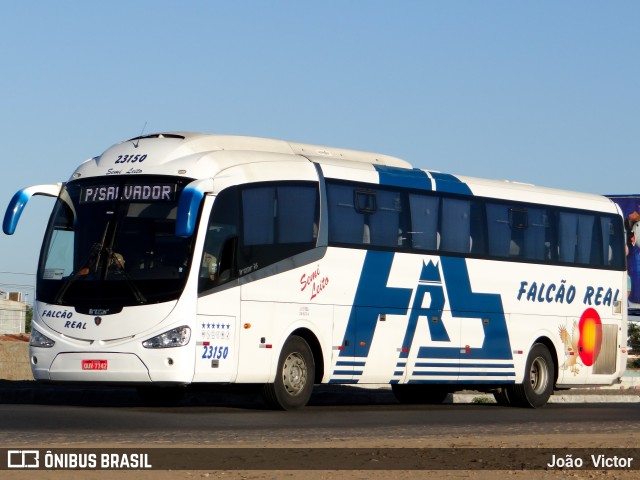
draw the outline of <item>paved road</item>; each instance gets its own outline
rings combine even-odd
[[[191,394],[177,407],[148,407],[141,404],[132,389],[92,389],[43,387],[35,390],[12,383],[11,388],[0,388],[0,445],[97,444],[142,444],[146,446],[165,446],[178,443],[207,446],[247,443],[265,445],[289,440],[304,444],[322,441],[423,438],[442,438],[465,434],[488,435],[498,432],[503,435],[520,434],[568,434],[581,435],[635,432],[640,422],[640,409],[637,404],[614,403],[600,404],[551,404],[537,410],[503,407],[487,404],[462,404],[427,406],[405,406],[397,404],[389,392],[356,392],[348,387],[319,389],[306,409],[296,412],[266,411],[257,396],[230,390]]]

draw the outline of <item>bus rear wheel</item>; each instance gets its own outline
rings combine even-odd
[[[397,400],[403,404],[440,404],[445,400],[449,392],[447,389],[434,385],[408,384],[392,384],[392,391]]]
[[[538,343],[533,346],[528,356],[526,366],[524,378],[522,384],[510,386],[507,391],[508,399],[512,405],[531,408],[538,408],[545,405],[553,392],[554,380],[554,366],[553,361],[548,349],[545,345]]]
[[[493,394],[497,404],[503,406],[508,406],[512,405],[512,403],[509,397],[508,389],[505,387],[496,390]]]
[[[313,389],[315,378],[315,364],[310,347],[303,338],[296,336],[291,336],[285,343],[280,355],[276,376],[274,383],[265,384],[262,388],[262,396],[265,402],[270,408],[286,410],[294,410],[304,407],[309,400]]]

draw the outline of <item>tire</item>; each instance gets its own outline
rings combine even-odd
[[[309,346],[303,338],[296,336],[291,336],[285,343],[279,358],[275,382],[263,385],[261,393],[266,404],[271,408],[285,410],[294,410],[302,408],[308,403],[313,389],[315,378],[315,365],[313,355]]]
[[[512,403],[509,397],[508,389],[506,388],[499,388],[498,390],[493,393],[493,395],[498,405],[505,406],[510,406],[513,404]]]
[[[146,386],[137,387],[137,393],[140,398],[146,405],[164,407],[176,406],[184,396],[186,389],[185,387],[168,387]]]
[[[507,395],[512,404],[516,406],[531,408],[539,408],[545,405],[552,394],[555,380],[554,363],[548,349],[545,345],[538,343],[533,346],[529,354],[527,359],[524,378],[522,384],[510,386],[507,390]]]
[[[449,392],[448,390],[439,386],[415,384],[392,384],[392,391],[397,400],[403,404],[441,404],[446,398]]]

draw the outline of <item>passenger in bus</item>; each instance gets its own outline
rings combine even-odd
[[[108,266],[109,270],[114,271],[124,271],[125,267],[125,260],[123,256],[119,253],[113,252],[109,261]]]
[[[215,281],[216,277],[217,269],[217,258],[212,254],[205,252],[203,256],[202,266],[208,275],[209,281]]]

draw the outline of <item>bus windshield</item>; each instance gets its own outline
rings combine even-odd
[[[192,251],[192,238],[180,238],[175,235],[176,212],[179,195],[190,179],[161,176],[94,177],[70,182],[63,188],[54,208],[46,231],[38,269],[37,290],[38,300],[52,304],[99,308],[109,308],[163,302],[177,299],[185,285]]]

